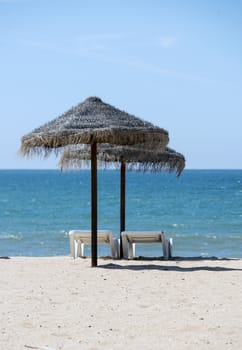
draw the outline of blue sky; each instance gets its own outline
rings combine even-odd
[[[46,160],[35,158],[30,160],[22,158],[18,155],[21,137],[33,129],[54,118],[90,96],[97,96],[106,102],[168,130],[170,138],[169,146],[184,154],[186,158],[187,169],[242,168],[242,1],[236,0],[111,0],[0,0],[0,114],[1,120],[0,169],[27,168],[55,168],[58,161],[54,156]]]

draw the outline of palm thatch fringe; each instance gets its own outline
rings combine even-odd
[[[149,171],[158,172],[163,170],[171,172],[175,171],[179,177],[185,166],[185,159],[183,155],[175,151],[170,148],[166,147],[165,151],[160,151],[156,149],[150,150],[144,147],[140,147],[122,146],[99,145],[98,148],[97,159],[99,162],[99,167],[104,168],[118,168],[121,161],[125,161],[127,170]],[[63,151],[59,164],[62,170],[70,168],[76,169],[88,167],[90,166],[90,146],[85,145],[85,146],[70,147]]]

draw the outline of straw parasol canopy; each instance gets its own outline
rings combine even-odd
[[[131,146],[116,146],[105,144],[98,146],[97,159],[99,162],[99,166],[106,168],[109,167],[118,167],[120,162],[125,161],[127,170],[149,171],[156,172],[164,170],[170,172],[176,172],[179,177],[185,166],[185,158],[183,155],[168,147],[163,151],[153,149],[153,150],[148,149],[143,145],[139,147],[137,145]],[[62,153],[59,164],[62,169],[75,168],[79,169],[88,166],[91,158],[90,153],[90,146],[84,145],[83,146],[71,147],[68,148]]]
[[[171,172],[176,172],[179,177],[185,166],[185,157],[181,154],[170,148],[166,147],[164,151],[157,149],[152,150],[143,144],[132,146],[116,146],[105,144],[103,144],[98,147],[97,159],[99,162],[99,166],[104,167],[113,167],[113,166],[121,163],[120,172],[120,257],[123,257],[121,234],[125,229],[125,173],[126,169],[131,170],[133,169],[141,171],[145,171],[149,170],[155,172],[165,170]],[[86,167],[90,162],[90,147],[86,145],[81,146],[70,147],[65,150],[61,156],[59,164],[62,169]]]
[[[83,102],[72,108],[60,116],[38,128],[35,129],[30,133],[22,137],[20,152],[24,155],[43,154],[46,156],[55,149],[56,153],[61,147],[72,144],[92,144],[93,142],[100,143],[124,145],[129,145],[146,142],[152,144],[155,142],[159,143],[161,150],[165,148],[169,140],[167,131],[150,123],[118,109],[104,102],[99,97],[89,97]]]
[[[22,137],[21,142],[20,153],[25,156],[40,155],[48,156],[53,150],[57,155],[66,145],[85,144],[91,144],[91,220],[92,242],[92,266],[97,266],[97,157],[97,143],[101,143],[123,145],[130,145],[140,143],[147,143],[152,147],[154,143],[159,144],[160,148],[164,149],[169,142],[168,131],[118,109],[104,102],[99,97],[89,97],[83,102],[72,108],[60,116],[27,134]]]

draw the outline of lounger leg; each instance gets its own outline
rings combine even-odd
[[[120,247],[120,239],[117,239],[117,249],[118,257],[119,259],[121,255],[120,250],[121,252]]]
[[[168,249],[169,259],[172,258],[173,254],[173,240],[171,237],[169,240],[169,244]]]
[[[118,258],[116,259],[120,258],[120,239],[114,239],[115,256],[115,258]]]
[[[167,238],[165,243],[166,249],[166,251],[165,260],[169,260],[169,241]]]
[[[130,241],[129,246],[129,258],[133,259],[135,256],[135,243],[131,243]]]
[[[83,243],[81,243],[81,257],[85,256],[84,255],[84,248],[85,244]]]
[[[112,258],[116,259],[120,257],[120,239],[114,239],[112,233],[109,237],[111,252]]]
[[[165,260],[168,260],[168,244],[166,239],[165,234],[163,231],[161,234],[162,245],[163,251],[163,256]]]
[[[110,246],[111,254],[112,258],[116,258],[117,255],[116,250],[115,244],[113,238],[111,237],[109,237]]]
[[[123,252],[123,257],[126,259],[128,259],[129,255],[128,243],[127,239],[125,235],[121,235],[122,242]]]
[[[81,242],[78,240],[76,241],[77,245],[77,257],[80,257],[81,255]]]
[[[128,247],[129,247],[129,251],[128,256],[130,259],[133,259],[133,246],[131,242],[129,242]]]
[[[79,240],[77,240],[77,256],[79,257],[83,257],[84,255],[84,243],[83,243]]]
[[[70,233],[69,234],[70,249],[71,257],[75,258],[75,244],[74,235]]]
[[[135,243],[129,243],[129,255],[132,260],[135,256]]]

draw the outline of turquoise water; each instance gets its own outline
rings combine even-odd
[[[126,180],[126,230],[164,230],[174,241],[174,256],[191,256],[242,257],[242,170],[185,170],[179,179],[174,174],[162,173],[155,174],[151,173],[128,172]],[[0,170],[0,256],[42,256],[69,255],[68,231],[74,229],[90,229],[90,170],[84,170],[77,172],[61,172],[57,170]],[[98,229],[111,229],[118,238],[119,232],[119,170],[100,170],[98,177]],[[136,254],[146,256],[160,256],[161,252],[157,245],[137,246]],[[107,247],[99,246],[99,255],[108,255],[109,251]],[[87,248],[86,253],[90,254]]]

